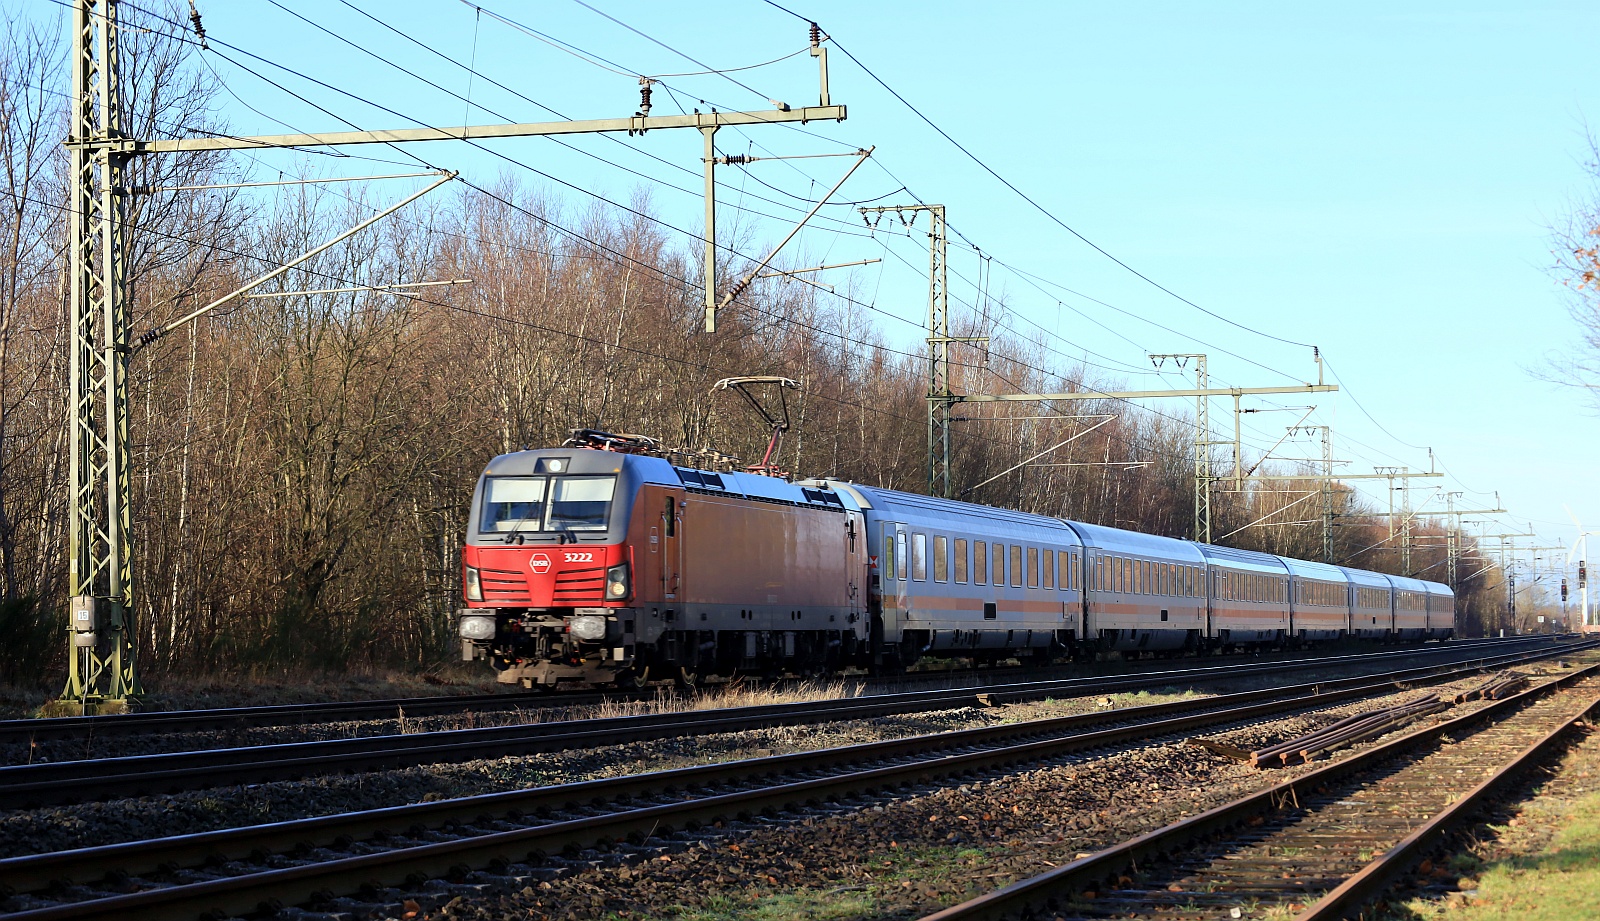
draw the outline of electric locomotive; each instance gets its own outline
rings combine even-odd
[[[676,466],[662,457],[574,447],[513,453],[492,459],[475,490],[463,555],[464,608],[457,619],[465,659],[488,658],[502,682],[549,689],[563,682],[610,683],[627,686],[665,677],[688,685],[708,674],[777,670],[821,672],[864,660],[869,633],[865,610],[868,565],[862,517],[833,491],[746,473],[711,472]]]

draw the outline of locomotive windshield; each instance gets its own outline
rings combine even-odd
[[[608,526],[608,517],[616,480],[614,476],[577,476],[555,477],[488,477],[485,482],[479,532],[604,531]]]

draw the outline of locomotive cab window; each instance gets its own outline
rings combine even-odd
[[[617,478],[611,476],[599,477],[560,477],[555,480],[551,492],[546,530],[561,531],[565,530],[584,531],[606,530],[608,523],[609,512]]]
[[[567,476],[563,477],[486,477],[479,532],[557,531],[603,531],[607,529],[616,480],[614,476]]]
[[[485,532],[506,532],[520,529],[539,530],[543,520],[547,481],[545,477],[489,477],[485,482],[479,530]]]

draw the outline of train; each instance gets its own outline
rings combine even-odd
[[[462,558],[463,606],[455,618],[464,661],[488,660],[501,683],[548,690],[567,685],[635,687],[667,679],[684,686],[739,674],[820,676],[854,668],[890,674],[929,656],[1046,663],[1064,657],[1197,653],[1325,643],[1346,638],[1392,641],[1444,639],[1454,635],[1454,593],[1444,584],[892,490],[833,478],[792,480],[770,475],[700,469],[648,451],[627,449],[627,439],[602,438],[495,456],[474,489]]]

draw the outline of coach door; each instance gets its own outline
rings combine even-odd
[[[867,574],[864,523],[859,512],[846,511],[844,533],[848,599],[848,623],[854,625],[861,620],[863,596]],[[849,632],[855,632],[852,626]]]
[[[676,601],[681,593],[681,572],[682,520],[679,493],[667,492],[662,501],[662,509],[660,518],[661,542],[660,574],[663,600]]]

